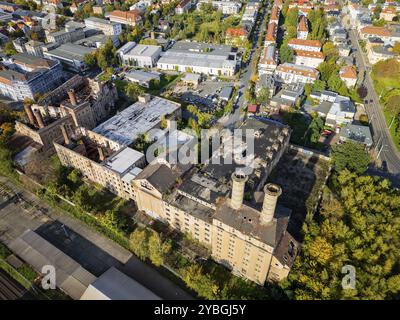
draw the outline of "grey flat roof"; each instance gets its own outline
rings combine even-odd
[[[147,103],[140,102],[138,101],[110,119],[96,127],[93,131],[104,136],[109,139],[123,145],[129,145],[135,141],[139,134],[143,134],[155,127],[161,122],[161,116],[173,113],[180,108],[180,105],[174,102],[158,97],[152,97],[152,99]]]
[[[232,47],[223,45],[213,45],[204,43],[190,42],[185,42],[181,41],[176,43],[171,49],[164,53],[163,53],[158,62],[158,63],[182,65],[213,68],[231,67],[235,67],[236,61],[227,59],[232,51]]]
[[[80,300],[161,300],[161,298],[139,283],[118,270],[115,267],[111,267],[86,289]]]
[[[130,72],[125,75],[126,78],[136,80],[142,82],[146,82],[150,81],[154,79],[160,79],[160,74],[153,73],[140,70],[135,70]]]
[[[152,57],[157,51],[161,49],[161,47],[162,46],[137,44],[136,46],[135,46],[127,52],[123,54],[125,55],[130,56],[137,56]]]
[[[84,56],[89,53],[93,52],[96,48],[90,48],[79,45],[68,43],[67,44],[63,44],[55,49],[45,52],[45,55],[49,55],[55,57],[55,58],[59,57],[71,60],[83,61]]]
[[[96,280],[96,277],[85,269],[79,264],[32,230],[28,229],[18,238],[11,242],[10,249],[14,252],[21,258],[33,267],[36,271],[41,272],[43,266],[48,265],[54,266],[56,271],[56,282],[57,286],[67,293],[72,299],[79,299],[90,284]]]
[[[371,132],[369,126],[365,126],[352,124],[347,124],[346,126],[342,128],[340,132],[340,136],[354,141],[363,143],[367,145],[372,145],[372,137]]]

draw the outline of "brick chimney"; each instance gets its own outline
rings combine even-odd
[[[24,107],[26,113],[28,117],[30,124],[34,125],[34,126],[36,125],[35,118],[35,117],[32,110],[31,105],[27,104],[25,104]]]

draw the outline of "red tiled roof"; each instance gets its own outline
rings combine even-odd
[[[322,45],[320,41],[318,40],[307,40],[295,38],[294,39],[290,39],[288,42],[289,45],[300,45],[313,47],[317,47],[321,48]]]

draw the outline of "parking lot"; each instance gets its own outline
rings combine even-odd
[[[220,81],[215,80],[215,81],[209,80],[202,82],[195,87],[187,85],[182,82],[178,83],[173,89],[173,96],[178,99],[185,103],[193,104],[199,107],[201,111],[206,112],[211,112],[215,110],[224,104],[223,100],[219,99],[220,94],[222,90],[226,87],[233,87],[234,84],[232,82]]]

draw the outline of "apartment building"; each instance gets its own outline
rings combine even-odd
[[[243,27],[231,27],[233,28],[228,28],[226,31],[225,40],[225,44],[228,45],[239,46],[244,43],[244,42],[248,37],[248,31]]]
[[[242,6],[242,4],[240,1],[230,0],[199,0],[197,3],[197,9],[200,10],[204,3],[205,4],[210,4],[212,5],[214,9],[221,11],[223,14],[228,15],[237,14],[239,13]]]
[[[86,28],[102,31],[105,35],[112,36],[119,35],[122,31],[122,27],[121,23],[119,23],[99,18],[95,17],[90,17],[84,20]]]
[[[393,52],[393,48],[391,46],[387,45],[373,45],[375,46],[371,46],[368,50],[367,56],[370,63],[370,64],[374,64],[380,61],[394,58],[398,58],[398,56]]]
[[[322,45],[320,41],[318,40],[308,40],[293,38],[295,39],[290,39],[288,42],[288,46],[294,50],[313,51],[317,51],[315,52],[321,51]]]
[[[83,29],[84,28],[69,28],[71,29],[66,29],[51,33],[46,30],[46,39],[48,43],[53,43],[62,44],[74,42],[81,39],[85,38],[85,33]]]
[[[58,61],[54,61],[38,57],[24,53],[19,53],[11,57],[11,63],[7,64],[8,69],[0,70],[0,93],[5,96],[10,98],[15,101],[23,101],[25,98],[34,99],[37,94],[42,94],[50,91],[62,83],[64,75],[61,65]]]
[[[266,74],[273,74],[278,64],[278,56],[276,47],[273,45],[269,45],[271,46],[264,47],[261,55],[258,67],[258,71],[259,75]]]
[[[301,15],[299,19],[298,25],[297,28],[297,38],[300,39],[306,40],[308,36],[309,30],[308,21],[306,17],[307,16]]]
[[[311,67],[303,65],[298,65],[290,63],[281,64],[276,68],[275,73],[277,80],[287,84],[294,83],[312,83],[317,80],[318,80],[319,76],[319,71]]]
[[[119,10],[115,10],[110,13],[109,17],[111,22],[119,23],[125,25],[127,25],[133,27],[140,26],[143,24],[143,20],[141,14],[139,10],[123,11]]]
[[[236,72],[239,62],[237,58],[237,54],[231,46],[223,45],[216,45],[205,43],[189,42],[179,41],[170,49],[167,52],[163,53],[157,63],[157,68],[164,70],[168,70],[182,72],[188,72],[201,73],[209,75],[226,76],[233,76]]]
[[[155,67],[158,60],[161,54],[162,50],[162,46],[150,45],[137,44],[134,42],[128,42],[117,51],[117,55],[121,61],[124,65],[141,67],[142,68],[148,67],[149,68]]]
[[[276,23],[274,22],[270,22],[268,25],[265,39],[264,44],[264,46],[268,46],[271,45],[276,44],[277,28],[278,27]]]
[[[390,30],[386,27],[367,26],[360,29],[360,35],[362,39],[366,40],[371,37],[378,37],[383,40],[385,44],[387,44],[394,45],[395,43],[400,41],[400,34],[399,32],[394,30],[394,31]]]
[[[383,8],[380,13],[380,19],[384,19],[384,20],[389,22],[393,21],[394,18],[397,17],[398,13],[395,7],[386,7],[388,8]]]
[[[304,65],[312,68],[316,68],[324,61],[325,57],[325,55],[321,52],[314,51],[294,50],[294,64],[299,65]]]
[[[339,77],[345,82],[346,86],[350,87],[354,87],[356,85],[357,81],[357,72],[355,67],[353,66],[345,66],[341,68],[339,72]]]
[[[334,128],[339,127],[348,123],[352,123],[356,112],[356,108],[353,102],[347,97],[342,96],[335,92],[325,90],[321,92],[312,92],[310,97],[320,102],[321,105],[324,104],[327,111],[319,115],[326,118],[325,125],[330,126]]]
[[[279,6],[275,5],[272,8],[269,22],[271,23],[275,23],[275,24],[279,25],[280,13],[281,10]]]

